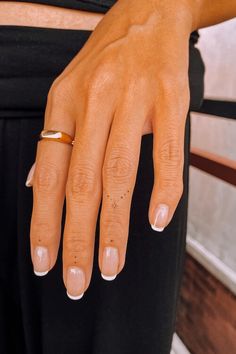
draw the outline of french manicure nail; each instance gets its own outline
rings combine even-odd
[[[77,267],[69,267],[67,271],[66,285],[67,289],[67,294],[70,299],[75,300],[81,299],[83,297],[85,285],[85,276],[84,272],[81,268]]]
[[[118,271],[119,261],[118,249],[114,247],[105,247],[103,252],[102,267],[102,271],[101,275],[103,278],[104,279],[110,281],[115,279],[117,275]]]
[[[70,299],[75,300],[81,299],[83,297],[84,293],[82,293],[82,294],[77,296],[73,296],[67,292],[67,295]]]
[[[35,163],[34,163],[31,168],[28,174],[25,184],[27,187],[31,187],[32,186],[32,182],[35,168]]]
[[[49,270],[50,266],[50,261],[49,257],[48,250],[46,247],[38,246],[34,249],[33,261],[34,269],[34,273],[39,276],[43,276],[47,274]]]
[[[152,229],[159,232],[163,231],[165,227],[167,222],[168,216],[169,207],[167,205],[163,204],[159,204],[155,212],[155,219],[154,224],[151,224]]]
[[[102,272],[101,274],[102,278],[109,281],[114,280],[116,277],[116,275],[112,276],[105,276]]]

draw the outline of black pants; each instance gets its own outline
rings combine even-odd
[[[169,354],[175,325],[176,313],[184,261],[187,217],[190,126],[190,118],[189,113],[186,122],[184,180],[184,192],[171,222],[161,234],[151,229],[148,219],[148,209],[154,179],[152,155],[153,134],[143,135],[137,177],[131,207],[129,235],[125,267],[114,281],[108,282],[102,279],[98,265],[99,212],[96,232],[95,255],[91,283],[83,298],[78,301],[73,301],[68,298],[62,280],[61,247],[56,265],[46,276],[41,278],[34,275],[30,256],[29,232],[32,206],[32,189],[25,187],[25,181],[29,170],[35,159],[37,139],[39,133],[42,129],[47,92],[53,80],[69,62],[87,40],[91,32],[86,30],[62,30],[12,26],[0,26],[0,98],[0,164],[1,168],[0,199],[1,203],[0,276],[0,354],[165,354]],[[199,106],[202,100],[204,67],[199,53],[190,40],[190,64],[189,71],[191,98],[190,110]],[[65,208],[62,222],[64,227]]]

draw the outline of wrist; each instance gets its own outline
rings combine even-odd
[[[169,28],[175,28],[186,33],[188,35],[197,28],[199,20],[199,12],[200,4],[201,0],[177,0],[179,1],[173,0],[168,1],[158,0],[153,0],[153,4],[155,8],[156,13],[162,23],[166,23]]]
[[[205,27],[211,26],[225,21],[234,18],[236,15],[236,0],[224,0],[226,1],[218,0],[186,0],[185,2],[189,3],[188,5],[192,14],[192,27],[191,31],[193,31]]]

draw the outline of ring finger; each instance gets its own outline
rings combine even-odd
[[[122,269],[124,267],[126,250],[128,237],[131,201],[137,173],[143,126],[146,111],[143,100],[135,100],[128,103],[124,102],[115,116],[113,122],[106,151],[106,154],[103,167],[103,201],[101,213],[100,226],[99,264],[102,277],[106,280],[113,280]],[[138,102],[143,104],[140,108]]]

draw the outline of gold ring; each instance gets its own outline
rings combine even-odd
[[[68,134],[62,131],[50,130],[43,129],[39,135],[39,141],[42,140],[42,139],[55,141],[72,145],[73,147],[74,142],[73,138]]]

